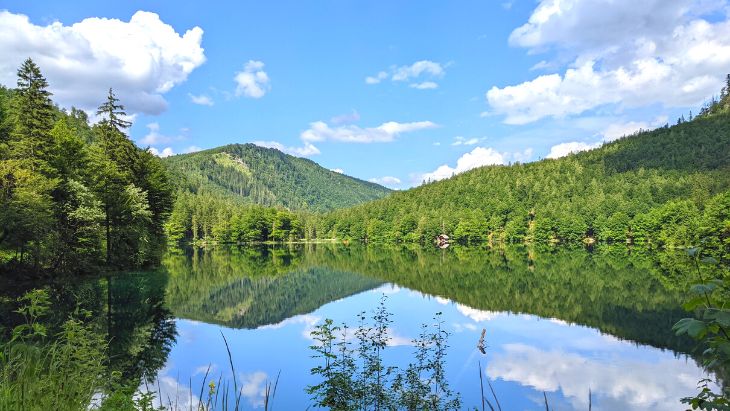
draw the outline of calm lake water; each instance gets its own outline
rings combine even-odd
[[[167,254],[159,271],[132,273],[76,284],[56,285],[58,293],[98,295],[98,307],[113,339],[111,355],[121,368],[128,367],[130,376],[157,372],[157,382],[149,385],[184,408],[191,397],[188,387],[192,382],[194,402],[209,366],[213,377],[231,378],[223,335],[229,342],[245,409],[262,408],[265,383],[279,378],[273,410],[304,410],[311,402],[304,388],[319,381],[308,372],[319,360],[312,358],[310,330],[328,318],[356,327],[358,312],[372,312],[384,294],[393,320],[384,362],[404,368],[412,359],[412,340],[439,311],[450,335],[446,369],[450,387],[461,394],[465,408],[481,407],[479,365],[491,381],[504,410],[544,410],[543,391],[554,410],[587,410],[591,390],[593,410],[681,410],[680,398],[695,393],[698,380],[706,375],[691,356],[692,342],[675,336],[670,326],[687,314],[679,307],[683,298],[680,280],[687,264],[681,253],[655,254],[622,248],[600,248],[590,253],[584,250],[511,248],[503,251],[459,247],[445,250],[323,245],[294,247],[256,249],[232,247],[175,251]],[[486,355],[476,348],[482,329],[486,330]]]

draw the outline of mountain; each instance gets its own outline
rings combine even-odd
[[[355,205],[364,202],[380,198],[388,194],[390,190],[379,185],[351,177],[323,168],[313,161],[285,154],[275,149],[261,147],[251,144],[234,144],[194,153],[178,155],[166,158],[165,162],[177,186],[185,191],[201,194],[213,194],[244,201],[242,202],[268,206],[280,206],[294,210],[326,211]]]
[[[380,280],[353,273],[331,269],[321,265],[320,259],[312,258],[300,248],[215,248],[207,250],[202,249],[188,254],[169,254],[162,262],[171,275],[167,291],[167,303],[177,317],[225,325],[229,327],[254,329],[266,325],[276,324],[292,316],[310,313],[323,305],[383,285]],[[323,247],[316,255],[324,259],[336,252],[328,247]]]
[[[396,192],[386,198],[328,214],[317,233],[322,236],[392,242],[430,242],[438,234],[444,231],[457,241],[464,243],[495,242],[540,242],[563,243],[587,241],[650,243],[661,247],[686,246],[706,237],[714,237],[719,244],[730,235],[730,178],[730,114],[726,111],[715,114],[707,114],[690,121],[628,136],[593,150],[564,157],[508,166],[488,166],[472,170],[445,180],[426,184],[408,191]]]

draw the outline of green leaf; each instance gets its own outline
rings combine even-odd
[[[691,257],[695,257],[697,254],[699,250],[699,248],[697,247],[694,247],[686,249],[686,253]]]
[[[685,318],[680,320],[674,325],[673,329],[677,335],[686,334],[696,339],[701,339],[706,334],[707,330],[707,324],[702,321],[690,318]]]
[[[706,283],[704,284],[696,284],[691,287],[691,292],[698,294],[704,295],[705,294],[710,294],[717,288],[717,284],[713,283]]]
[[[687,301],[683,304],[683,308],[688,311],[692,311],[700,307],[703,307],[706,302],[704,295],[698,295],[693,297]]]
[[[723,327],[730,327],[730,311],[723,309],[709,308],[705,313],[704,318],[709,320],[713,320]]]
[[[718,264],[718,262],[715,258],[711,257],[707,256],[709,257],[705,257],[700,260],[702,263],[716,265]]]

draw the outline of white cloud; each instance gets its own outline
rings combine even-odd
[[[0,49],[4,57],[0,60],[0,83],[14,88],[16,81],[16,71],[24,59],[31,57],[39,66],[49,82],[50,89],[54,94],[54,100],[63,106],[74,106],[91,111],[103,102],[110,87],[114,88],[116,94],[129,113],[159,114],[168,107],[163,95],[175,86],[185,81],[190,73],[205,62],[204,50],[201,46],[203,30],[197,26],[179,35],[172,26],[161,21],[157,14],[138,10],[127,22],[116,19],[92,17],[67,26],[57,21],[45,26],[32,24],[27,16],[0,10]]]
[[[166,144],[181,139],[181,137],[172,137],[163,135],[159,131],[160,128],[158,122],[153,122],[146,125],[149,130],[147,134],[137,141],[143,146],[152,145]]]
[[[516,162],[525,163],[531,160],[533,153],[533,149],[529,147],[524,150],[520,152],[509,153],[506,157]]]
[[[440,296],[436,296],[435,298],[436,302],[442,305],[447,305],[451,303],[451,300],[448,299]]]
[[[262,371],[257,371],[247,374],[241,374],[240,379],[242,385],[240,391],[242,397],[247,399],[253,408],[259,408],[263,406],[265,402],[266,389],[266,385],[268,381],[268,374]]]
[[[423,74],[425,74],[436,77],[444,76],[445,70],[441,64],[427,60],[421,60],[423,61],[418,61],[409,66],[403,66],[396,68],[393,72],[391,79],[394,81],[407,81],[419,77]]]
[[[420,181],[436,181],[448,178],[452,176],[481,166],[505,164],[504,156],[495,150],[491,148],[476,147],[470,152],[466,153],[459,158],[455,167],[451,167],[445,164],[439,167],[431,173],[426,173],[418,177]]]
[[[377,84],[388,77],[388,73],[384,71],[381,71],[374,76],[367,76],[365,80],[366,84]]]
[[[445,73],[445,66],[440,63],[427,60],[422,60],[409,65],[397,67],[392,67],[389,72],[385,71],[381,71],[374,76],[368,76],[365,80],[366,84],[377,84],[390,77],[391,81],[398,82],[412,82],[408,84],[412,88],[424,90],[437,88],[438,86],[434,79],[443,77]],[[422,81],[416,81],[427,77],[430,80]]]
[[[572,404],[574,409],[587,409],[589,388],[600,405],[601,409],[624,410],[667,410],[679,408],[678,397],[694,395],[697,381],[705,375],[702,369],[694,364],[672,358],[667,358],[656,360],[642,360],[634,356],[619,357],[612,355],[595,355],[588,357],[576,353],[564,352],[559,350],[547,351],[522,344],[505,344],[503,353],[497,352],[487,367],[487,375],[493,379],[500,378],[506,381],[515,381],[539,391],[550,393],[560,391]]]
[[[480,310],[476,309],[457,303],[456,307],[459,312],[473,321],[478,323],[492,320],[502,313],[497,312]]]
[[[199,105],[213,106],[214,104],[213,100],[208,96],[206,95],[197,95],[197,96],[189,93],[188,95],[193,103]]]
[[[388,328],[387,332],[388,334],[388,338],[387,345],[392,347],[401,346],[414,346],[413,339],[408,337],[402,336],[395,332],[393,328]]]
[[[320,154],[320,150],[315,146],[309,142],[305,142],[303,146],[301,147],[286,146],[276,141],[254,141],[253,144],[263,147],[278,149],[278,150],[291,155],[302,157],[306,157]]]
[[[525,25],[514,30],[510,37],[510,44],[529,48],[531,54],[556,49],[560,58],[569,56],[570,66],[563,74],[549,74],[512,86],[492,87],[485,95],[494,113],[504,115],[506,124],[524,124],[546,117],[563,117],[578,114],[608,104],[637,107],[660,103],[666,106],[683,107],[698,104],[721,87],[723,73],[730,71],[730,22],[726,16],[722,19],[702,19],[703,13],[719,10],[725,2],[682,0],[649,0],[645,1],[617,0],[600,7],[591,2],[572,0],[542,0]]]
[[[167,157],[171,156],[175,154],[172,148],[171,147],[167,147],[160,151],[157,148],[153,147],[149,147],[148,151],[154,155],[155,155],[159,157]]]
[[[143,381],[138,388],[138,393],[135,394],[135,399],[139,400],[140,394],[147,393],[153,393],[152,405],[156,408],[166,406],[170,402],[177,405],[179,410],[191,408],[200,401],[197,395],[191,391],[187,384],[181,384],[173,377],[160,373],[155,380],[155,381],[149,384]],[[206,372],[203,369],[203,374]]]
[[[601,142],[590,144],[582,142],[565,142],[567,143],[562,143],[552,146],[549,153],[546,157],[550,159],[555,159],[566,156],[573,153],[590,150],[601,146]]]
[[[428,81],[424,82],[418,83],[413,83],[409,85],[409,87],[417,89],[425,90],[426,89],[434,89],[438,88],[438,84],[432,81]]]
[[[202,150],[202,148],[194,145],[190,145],[192,146],[187,147],[184,152],[187,153],[192,153],[197,152]]]
[[[396,177],[390,176],[383,176],[385,177],[374,178],[370,178],[368,181],[378,184],[388,186],[394,186],[399,185],[401,184],[401,180]]]
[[[477,138],[472,138],[468,139],[462,136],[456,136],[454,142],[450,145],[454,146],[465,145],[475,145],[481,140]]]
[[[612,141],[620,138],[626,136],[633,134],[641,130],[649,130],[649,125],[644,122],[637,122],[631,121],[626,123],[615,123],[610,125],[604,129],[602,133],[604,141]]]
[[[301,335],[304,339],[313,340],[311,334],[314,330],[316,326],[322,319],[318,316],[310,314],[303,314],[288,318],[276,324],[265,325],[258,328],[263,329],[278,329],[295,325],[304,325]]]
[[[341,168],[333,168],[335,169],[331,169],[331,171],[341,174],[344,174],[344,170]]]
[[[301,133],[301,139],[306,142],[336,141],[354,143],[391,142],[400,134],[438,127],[437,125],[429,121],[424,121],[407,123],[389,122],[384,123],[379,126],[370,128],[363,128],[353,125],[339,126],[333,128],[321,121],[310,123],[310,128]]]
[[[234,79],[237,84],[235,95],[240,96],[241,95],[252,98],[262,98],[270,89],[270,80],[267,74],[263,69],[264,67],[264,63],[260,61],[249,60],[245,65],[243,71],[236,73]]]
[[[400,293],[403,289],[396,284],[392,283],[386,283],[375,289],[371,290],[372,293],[379,294],[383,294],[392,295]]]

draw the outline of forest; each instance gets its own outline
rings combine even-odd
[[[310,208],[267,209],[248,206],[236,207],[236,198],[230,196],[196,195],[191,191],[179,197],[167,230],[173,240],[235,242],[333,239],[374,243],[430,243],[442,232],[459,244],[537,243],[574,244],[599,242],[641,244],[653,247],[686,247],[704,239],[708,248],[727,247],[730,235],[730,79],[718,98],[704,106],[698,116],[650,131],[642,131],[592,150],[557,159],[547,159],[531,163],[481,167],[442,181],[426,183],[414,189],[394,192],[384,198],[323,213],[312,213]]]
[[[97,113],[99,120],[91,126],[89,117],[84,111],[74,108],[69,111],[59,108],[52,102],[48,84],[40,69],[31,59],[27,59],[18,70],[17,88],[13,89],[0,87],[0,262],[5,270],[16,274],[24,272],[71,272],[88,271],[100,266],[122,268],[139,267],[157,263],[165,247],[164,224],[173,206],[173,187],[164,166],[158,157],[134,145],[125,132],[130,126],[123,106],[110,88],[106,101],[101,101]]]
[[[6,269],[38,271],[90,270],[102,266],[125,268],[157,264],[166,245],[193,242],[245,243],[325,240],[358,241],[370,243],[429,243],[442,232],[459,244],[542,243],[550,244],[613,243],[644,244],[653,247],[686,247],[704,240],[706,249],[729,247],[730,230],[730,78],[718,97],[703,107],[698,116],[650,131],[639,132],[586,152],[531,163],[481,167],[439,182],[427,182],[414,189],[396,192],[319,167],[316,163],[252,145],[232,145],[162,160],[132,142],[126,132],[131,124],[112,89],[97,110],[98,121],[92,125],[86,112],[72,107],[69,112],[54,105],[40,69],[29,58],[19,69],[16,89],[0,88],[0,261]]]
[[[168,167],[173,179],[180,190],[204,196],[215,195],[249,204],[256,204],[269,207],[281,207],[293,210],[307,210],[315,212],[324,212],[347,207],[386,196],[391,190],[376,184],[360,180],[335,171],[327,170],[310,160],[289,155],[275,149],[249,144],[234,144],[194,153],[168,157],[163,160]]]

